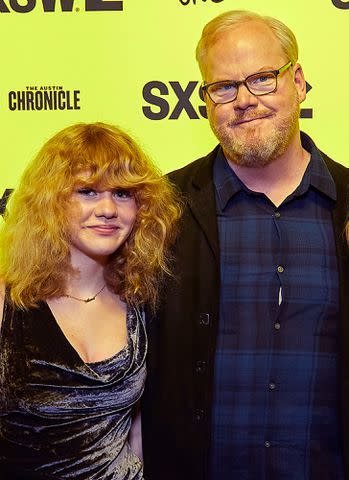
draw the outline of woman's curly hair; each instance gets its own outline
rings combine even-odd
[[[0,233],[0,274],[10,290],[12,302],[17,306],[24,309],[37,306],[39,301],[66,294],[66,276],[73,272],[70,260],[69,224],[70,220],[69,211],[72,193],[77,186],[96,186],[103,189],[125,188],[132,191],[138,207],[136,219],[133,229],[126,242],[112,255],[104,273],[108,287],[128,302],[135,304],[147,303],[155,309],[161,280],[164,274],[169,274],[169,249],[175,238],[177,222],[181,213],[181,203],[174,188],[147,157],[131,137],[115,126],[103,123],[79,123],[64,129],[48,140],[24,172],[19,185],[11,195]],[[89,175],[86,180],[86,171]]]

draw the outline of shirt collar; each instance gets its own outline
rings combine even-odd
[[[303,148],[311,154],[311,158],[302,180],[293,195],[303,195],[311,186],[333,200],[336,200],[336,187],[334,181],[320,152],[309,136],[301,131],[301,140]],[[222,211],[224,210],[229,200],[240,191],[244,190],[249,193],[254,193],[245,186],[230,167],[224,155],[221,146],[218,150],[214,163],[213,175],[217,196],[217,200]]]
[[[223,152],[222,148],[220,147],[217,153],[213,168],[213,176],[217,197],[217,201],[219,204],[221,210],[223,211],[227,204],[230,199],[237,193],[243,189],[246,189],[245,185],[244,185],[231,168],[228,163]]]
[[[303,148],[311,154],[311,158],[299,188],[301,190],[304,186],[303,192],[296,192],[300,194],[303,193],[308,189],[310,185],[325,195],[335,201],[337,197],[335,183],[321,154],[315,144],[309,136],[303,132],[301,132],[301,140]]]

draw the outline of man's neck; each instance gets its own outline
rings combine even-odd
[[[237,165],[226,156],[229,165],[238,177],[250,190],[263,193],[273,202],[275,206],[279,206],[300,184],[310,160],[310,153],[303,148],[300,142],[294,142],[283,154],[268,165],[263,167],[249,167]]]

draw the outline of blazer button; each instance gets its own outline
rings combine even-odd
[[[200,409],[196,409],[194,415],[194,421],[198,423],[202,421],[204,417],[204,410]]]
[[[210,323],[210,314],[208,313],[200,313],[199,317],[199,321],[200,325],[204,326],[208,326]]]

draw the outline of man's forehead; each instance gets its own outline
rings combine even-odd
[[[254,46],[258,49],[262,41],[262,43],[268,44],[270,48],[281,48],[280,42],[271,28],[263,22],[254,20],[250,20],[230,27],[220,32],[214,37],[210,49],[220,46],[225,46],[228,48],[235,48],[247,46]]]
[[[222,70],[221,68],[245,67],[249,73],[254,73],[249,70],[260,69],[266,67],[269,69],[279,67],[278,63],[287,61],[279,40],[268,26],[261,22],[249,21],[240,25],[234,26],[220,33],[214,40],[207,53],[206,64],[206,69]]]

